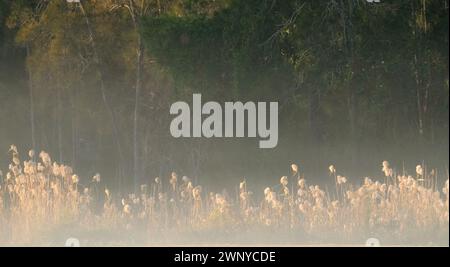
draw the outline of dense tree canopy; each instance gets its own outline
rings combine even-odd
[[[19,1],[1,0],[0,5],[0,150],[5,150],[10,143],[52,151],[58,159],[78,167],[88,175],[95,171],[106,173],[117,186],[134,179],[136,183],[178,168],[195,177],[214,176],[216,171],[245,171],[249,168],[266,168],[276,172],[280,162],[294,161],[315,164],[318,170],[330,162],[338,162],[344,166],[366,166],[370,161],[393,157],[416,161],[440,159],[448,165],[449,84],[448,77],[448,0],[405,0],[370,3],[364,0],[307,1],[303,0],[165,0],[126,1],[116,0],[69,2],[63,1]],[[270,151],[254,151],[254,141],[222,142],[218,140],[173,140],[168,129],[170,118],[168,110],[173,100],[189,100],[194,92],[201,92],[207,100],[278,101],[280,105],[280,143],[277,149]],[[0,156],[2,167],[7,157]]]
[[[272,97],[281,101],[288,101],[299,109],[309,109],[311,130],[317,130],[320,137],[336,131],[337,124],[330,121],[340,121],[339,126],[347,125],[353,128],[351,137],[372,133],[390,138],[398,131],[408,131],[414,136],[418,133],[431,140],[436,125],[449,124],[445,114],[448,109],[447,63],[448,55],[448,11],[446,1],[399,1],[376,4],[359,1],[232,1],[228,7],[212,15],[196,14],[185,16],[150,17],[144,30],[151,50],[161,63],[169,68],[184,85],[200,91],[202,86],[208,91],[225,87],[231,97]],[[418,107],[416,101],[424,102]],[[298,113],[289,112],[296,117]]]

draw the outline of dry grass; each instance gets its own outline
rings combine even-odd
[[[179,178],[175,172],[167,179],[156,178],[152,184],[141,186],[140,192],[121,199],[116,197],[102,183],[100,175],[95,175],[87,186],[81,186],[79,178],[70,167],[54,163],[46,152],[41,152],[37,163],[32,160],[35,156],[33,151],[29,151],[29,160],[22,162],[16,147],[11,146],[12,161],[6,174],[0,173],[1,182],[0,213],[0,243],[4,245],[42,245],[63,244],[68,237],[75,236],[92,245],[144,245],[232,243],[241,245],[250,244],[362,244],[368,237],[378,237],[384,244],[425,245],[448,245],[449,221],[449,184],[448,177],[443,189],[437,189],[436,171],[427,172],[424,166],[416,166],[416,176],[395,175],[388,162],[383,162],[384,181],[380,182],[366,178],[359,188],[349,184],[346,178],[337,174],[334,166],[330,166],[330,180],[335,186],[335,192],[326,192],[317,186],[308,186],[297,165],[292,164],[292,174],[281,178],[278,185],[266,188],[261,194],[252,194],[246,181],[239,184],[239,196],[232,197],[228,195],[202,191],[202,187],[194,184],[186,176]]]

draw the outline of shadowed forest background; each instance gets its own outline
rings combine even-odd
[[[218,190],[245,177],[251,182],[269,181],[288,172],[291,163],[297,163],[308,178],[318,183],[328,178],[328,166],[332,164],[355,181],[362,175],[381,175],[381,161],[388,160],[400,171],[414,172],[414,167],[423,162],[445,173],[448,169],[449,153],[448,0],[402,0],[371,3],[364,0],[327,0],[322,1],[288,0],[95,0],[70,3],[64,0],[0,0],[0,169],[6,170],[11,159],[7,152],[11,144],[17,144],[24,158],[28,149],[45,150],[57,161],[70,165],[88,182],[97,171],[112,188],[128,191],[159,176],[167,178],[172,170]],[[279,142],[276,149],[258,149],[258,139],[174,139],[170,134],[170,105],[178,100],[191,101],[193,93],[202,93],[204,101],[279,101]]]

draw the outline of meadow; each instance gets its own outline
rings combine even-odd
[[[363,178],[359,184],[353,184],[333,166],[329,166],[329,177],[333,190],[326,191],[316,185],[310,185],[307,178],[302,175],[301,166],[292,163],[290,173],[280,178],[274,178],[274,186],[269,186],[262,192],[251,192],[252,185],[243,180],[234,190],[219,192],[205,192],[201,185],[193,184],[190,178],[173,173],[168,177],[156,177],[151,184],[141,185],[140,190],[126,196],[120,196],[110,190],[99,173],[84,185],[71,167],[54,162],[46,152],[36,153],[32,150],[23,159],[15,146],[10,146],[11,162],[8,172],[0,173],[1,182],[0,213],[0,245],[63,246],[65,241],[71,237],[79,239],[82,245],[89,246],[216,245],[347,245],[364,246],[367,239],[376,238],[384,245],[449,246],[449,180],[438,176],[437,171],[418,164],[412,176],[403,171],[399,174],[387,161],[381,162],[379,179]]]

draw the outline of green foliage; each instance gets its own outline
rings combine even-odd
[[[236,98],[263,95],[270,98],[274,94],[269,94],[268,88],[275,80],[285,79],[286,75],[280,69],[289,72],[280,55],[276,54],[265,42],[276,29],[274,19],[271,15],[270,1],[233,1],[230,6],[210,17],[205,15],[190,15],[182,17],[167,16],[147,18],[144,29],[144,35],[151,54],[156,56],[161,64],[171,70],[178,83],[194,90],[199,90],[207,94],[219,94]],[[268,78],[263,83],[264,77]]]
[[[72,142],[64,140],[62,154],[76,162],[91,154],[99,162],[80,163],[86,169],[95,164],[115,175],[130,165],[132,135],[137,74],[137,48],[142,38],[146,46],[143,62],[142,89],[138,99],[142,109],[138,115],[141,156],[147,171],[158,172],[162,165],[178,162],[189,165],[178,144],[168,133],[169,115],[168,109],[174,99],[191,98],[192,92],[202,92],[205,99],[245,101],[278,101],[280,105],[280,149],[286,157],[296,157],[300,154],[313,161],[331,150],[341,159],[351,155],[355,159],[373,146],[384,157],[386,147],[399,151],[414,142],[419,155],[430,144],[440,151],[448,149],[449,92],[448,63],[448,0],[405,0],[370,3],[364,0],[311,1],[299,0],[160,0],[134,1],[138,10],[145,2],[145,18],[134,24],[128,9],[118,4],[130,1],[82,1],[83,9],[79,5],[58,0],[45,1],[3,0],[0,4],[0,108],[2,125],[12,125],[23,132],[22,142],[14,140],[16,129],[0,136],[0,147],[15,143],[29,147],[29,81],[35,91],[37,135],[37,144],[56,154],[58,145],[51,141],[68,135]],[[202,156],[222,167],[224,161],[232,165],[233,149],[213,160],[202,145],[181,142],[195,167]],[[263,158],[274,155],[247,150],[257,166]],[[112,135],[111,117],[116,117],[119,136]],[[123,144],[123,157],[116,156],[116,138]],[[17,113],[21,123],[9,117],[10,112]],[[105,106],[106,101],[113,109],[109,115]],[[96,151],[83,152],[83,141],[85,146]],[[101,83],[106,88],[103,96],[99,89]],[[303,150],[311,145],[311,155]],[[343,147],[342,155],[338,146]]]
[[[224,67],[221,57],[220,48],[217,49],[220,44],[220,32],[214,24],[210,25],[205,17],[186,18],[181,18],[164,16],[163,17],[145,21],[149,30],[145,31],[146,36],[158,36],[150,41],[149,47],[152,54],[158,56],[158,61],[164,65],[170,65],[173,70],[174,75],[174,79],[179,85],[184,83],[189,79],[186,77],[217,77],[221,72]]]
[[[408,1],[386,2],[375,4],[364,1],[242,1],[234,0],[212,16],[193,14],[147,18],[143,31],[150,51],[166,68],[170,69],[178,82],[190,91],[200,90],[206,93],[221,91],[227,96],[243,99],[258,99],[262,95],[267,98],[289,103],[290,114],[298,120],[298,114],[309,113],[309,125],[314,135],[318,135],[339,138],[338,131],[343,125],[351,127],[349,138],[360,139],[365,136],[390,138],[396,132],[408,129],[413,139],[417,132],[417,109],[423,109],[424,117],[419,120],[427,121],[427,134],[431,134],[431,124],[442,125],[448,130],[448,101],[444,100],[448,98],[448,75],[444,74],[448,68],[448,15],[445,1]],[[417,107],[418,98],[428,106]],[[434,99],[424,97],[431,93]]]

